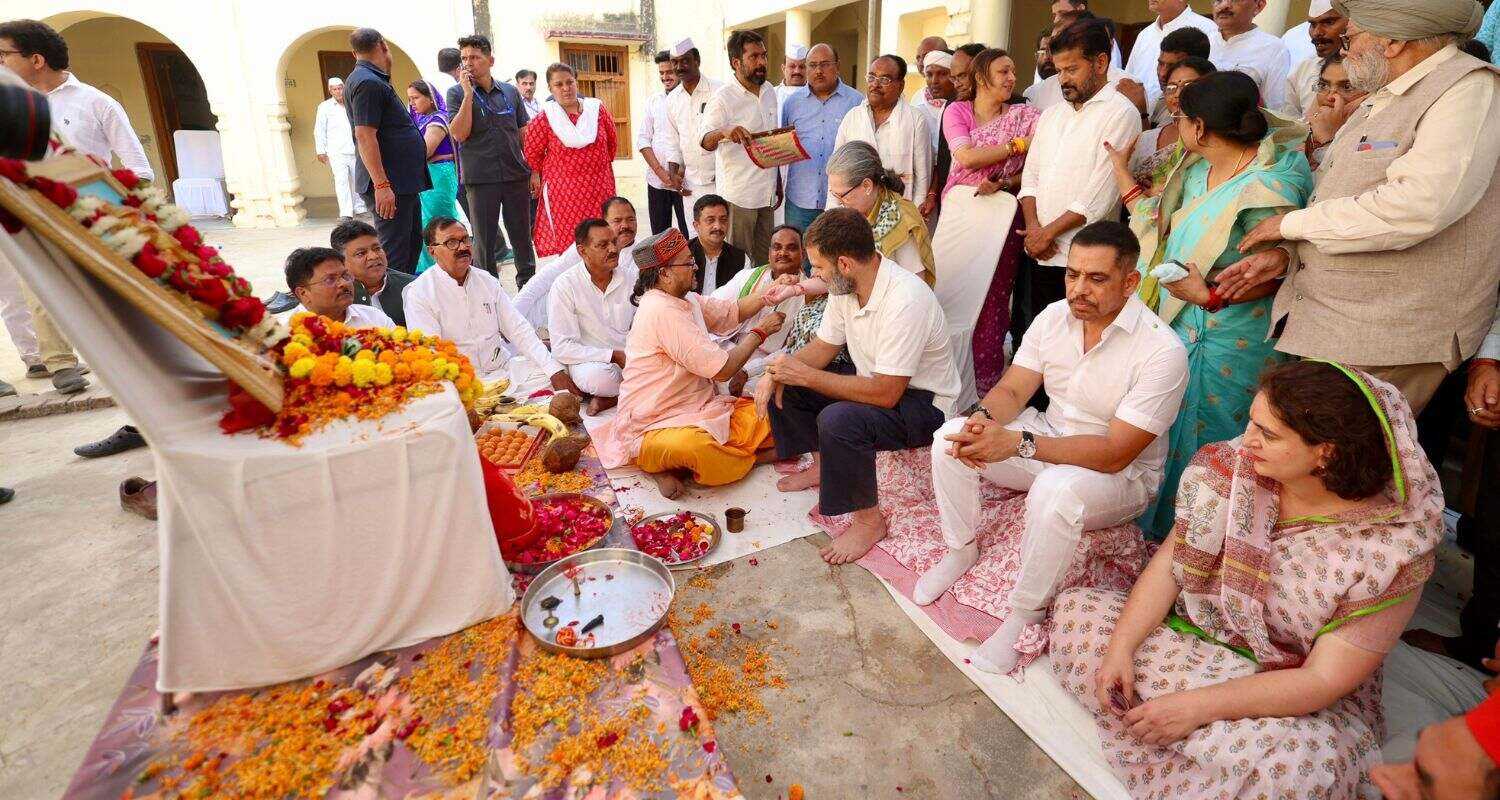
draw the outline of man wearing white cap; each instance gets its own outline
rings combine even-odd
[[[1293,68],[1288,80],[1286,102],[1281,111],[1293,119],[1304,119],[1317,105],[1317,84],[1321,73],[1322,61],[1331,55],[1339,53],[1342,48],[1341,38],[1347,26],[1347,19],[1333,9],[1331,0],[1312,0],[1310,5],[1308,27],[1313,53],[1299,62],[1293,53]]]
[[[1157,69],[1163,38],[1175,30],[1190,27],[1202,30],[1208,37],[1215,53],[1219,42],[1218,29],[1212,20],[1194,12],[1186,0],[1148,0],[1148,8],[1156,13],[1155,19],[1140,31],[1132,48],[1125,70],[1131,78],[1144,87],[1148,109],[1155,109],[1162,95]]]
[[[782,69],[783,82],[775,87],[778,100],[778,117],[788,97],[798,89],[806,85],[806,66],[808,47],[803,45],[787,44]]]
[[[702,119],[710,99],[723,86],[722,82],[702,76],[700,70],[701,56],[692,39],[688,38],[674,44],[671,53],[680,82],[668,95],[666,103],[667,132],[657,157],[666,162],[674,185],[684,196],[694,198],[715,192],[716,170],[714,153],[702,149],[699,132]]]
[[[330,96],[317,106],[314,129],[315,149],[318,160],[329,167],[332,173],[340,218],[347,219],[358,213],[367,211],[363,200],[354,189],[356,149],[348,114],[344,106],[344,81],[338,77],[329,77],[327,85]]]
[[[956,98],[956,87],[951,76],[954,54],[944,49],[935,49],[925,54],[919,67],[926,81],[925,87],[912,101],[912,105],[928,122],[933,150],[936,154],[945,105]]]

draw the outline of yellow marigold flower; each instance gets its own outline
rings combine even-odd
[[[387,349],[382,351],[378,354],[377,359],[380,363],[392,366],[399,362],[400,358],[399,354],[393,350]]]
[[[367,348],[363,348],[356,353],[355,361],[375,361],[375,353]]]
[[[305,346],[299,343],[294,341],[286,345],[283,351],[283,364],[290,365],[302,358],[310,355],[310,350]]]
[[[456,379],[460,373],[459,365],[450,362],[446,364],[446,372],[445,377],[450,380]]]
[[[316,359],[304,356],[290,365],[289,373],[291,377],[300,379],[308,377],[314,370],[317,364]]]
[[[333,382],[340,387],[347,386],[353,381],[353,368],[352,363],[344,363],[342,359],[341,362],[333,369]]]
[[[408,336],[408,332],[406,328],[402,326],[395,326],[389,330],[389,337],[394,341],[399,343],[405,340]]]
[[[351,370],[353,383],[357,386],[362,388],[367,386],[374,382],[376,375],[376,363],[371,359],[355,360]]]
[[[404,331],[405,338],[409,339],[414,343],[419,343],[423,337],[423,333],[420,329],[408,329]]]
[[[388,385],[393,381],[394,375],[394,371],[391,365],[387,363],[379,363],[375,365],[375,384],[382,386]]]
[[[305,347],[311,347],[312,343],[312,338],[307,334],[303,332],[299,332],[291,337],[293,343],[301,345]]]
[[[353,361],[349,356],[338,355],[337,362],[338,365],[352,368]]]

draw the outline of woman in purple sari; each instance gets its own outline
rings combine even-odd
[[[425,80],[415,80],[408,86],[409,114],[423,137],[426,147],[428,169],[433,188],[421,193],[422,225],[424,229],[429,220],[439,216],[460,219],[456,201],[458,182],[455,147],[449,132],[445,102],[442,93]],[[434,263],[431,255],[424,246],[416,267],[418,275]]]
[[[947,203],[947,195],[957,186],[973,187],[974,194],[980,197],[1003,191],[1013,194],[1018,190],[1026,151],[1041,112],[1031,106],[1010,101],[1016,84],[1015,63],[1003,49],[989,48],[976,55],[971,65],[975,98],[948,104],[943,117],[944,131],[952,152],[953,164],[944,190],[943,214],[962,213],[959,204]],[[1004,340],[1010,324],[1010,296],[1022,250],[1024,220],[1017,213],[1002,251],[972,335],[975,386],[981,398],[999,379],[1005,368]]]

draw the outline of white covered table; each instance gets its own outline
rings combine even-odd
[[[228,217],[230,211],[229,197],[225,185],[220,133],[215,131],[178,130],[172,134],[178,177],[172,184],[173,202],[195,217],[210,216]]]
[[[153,447],[159,483],[161,660],[157,688],[162,691],[205,691],[257,686],[312,675],[375,652],[446,634],[506,611],[515,599],[489,520],[477,455],[463,410],[453,389],[421,399],[381,422],[340,422],[296,447],[246,434],[226,438],[216,424],[226,407],[224,380],[215,368],[68,260],[60,251],[25,231],[14,238],[0,232],[0,247]]]

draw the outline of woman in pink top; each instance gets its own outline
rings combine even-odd
[[[626,358],[617,415],[595,431],[596,446],[605,467],[617,467],[633,461],[653,478],[664,496],[673,499],[682,493],[687,476],[706,486],[723,485],[744,477],[757,461],[757,453],[771,446],[769,420],[758,417],[751,399],[719,394],[717,384],[734,378],[764,340],[782,327],[783,314],[771,313],[727,352],[709,334],[731,334],[740,323],[788,295],[796,287],[778,283],[759,293],[734,300],[704,297],[690,291],[697,268],[682,233],[671,228],[639,243],[633,253],[640,271],[633,299],[639,307],[625,345]]]
[[[974,100],[950,103],[944,113],[943,128],[952,152],[953,164],[943,190],[945,197],[955,186],[972,186],[979,197],[1003,190],[1013,194],[1018,190],[1027,145],[1034,133],[1040,112],[1030,105],[1009,102],[1016,84],[1015,63],[1004,50],[989,48],[976,55],[971,66],[975,90]],[[973,333],[972,343],[976,390],[981,398],[999,379],[1005,368],[1003,343],[1010,324],[1010,294],[1022,253],[1024,220],[1018,213],[1003,249]]]

